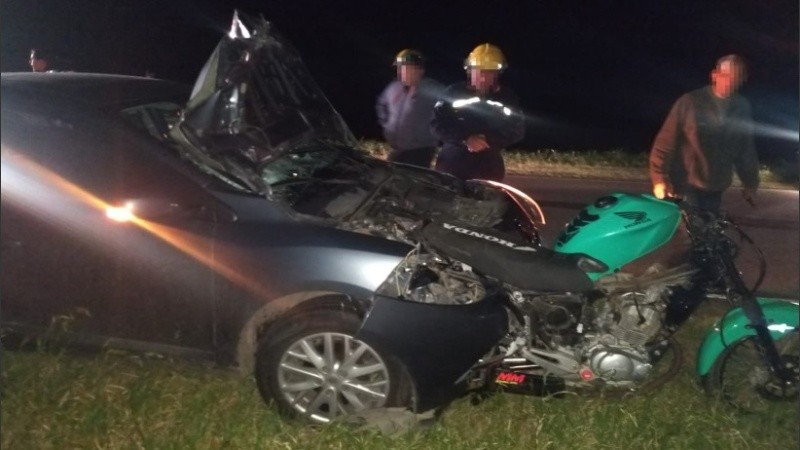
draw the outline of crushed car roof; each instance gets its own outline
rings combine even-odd
[[[357,146],[357,141],[342,118],[335,110],[314,80],[294,47],[262,16],[255,18],[246,16],[238,12],[234,13],[230,30],[221,40],[201,71],[179,124],[180,132],[191,134],[190,141],[197,142],[203,147],[219,150],[245,152],[248,159],[255,163],[263,162],[292,149],[314,141],[323,141]]]

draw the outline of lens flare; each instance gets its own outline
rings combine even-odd
[[[82,236],[103,240],[101,236],[76,214],[76,204],[87,206],[98,214],[123,224],[133,224],[191,257],[233,283],[245,289],[259,298],[266,299],[271,298],[270,290],[264,285],[240,272],[239,268],[219,259],[205,249],[214,247],[207,237],[194,235],[185,231],[165,226],[136,217],[134,204],[127,202],[121,205],[113,205],[99,198],[75,184],[20,154],[4,147],[2,153],[2,196],[4,202],[9,201],[23,206],[32,213],[71,229],[80,231]],[[65,197],[74,202],[65,201]],[[109,245],[106,241],[100,245]]]
[[[123,223],[133,221],[135,217],[132,204],[130,203],[126,203],[121,206],[113,206],[109,205],[106,209],[106,216],[114,221]]]

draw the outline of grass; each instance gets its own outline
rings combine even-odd
[[[654,393],[618,398],[568,395],[564,398],[542,398],[498,393],[475,406],[468,397],[455,401],[430,428],[414,430],[394,438],[340,424],[324,427],[310,427],[282,419],[259,398],[254,381],[233,370],[200,363],[106,351],[99,354],[79,354],[62,351],[2,351],[2,449],[50,449],[77,448],[128,449],[134,448],[251,449],[496,449],[519,448],[554,449],[719,449],[798,448],[798,409],[795,403],[776,404],[776,409],[762,415],[744,415],[704,395],[693,374],[694,353],[702,333],[719,313],[719,306],[706,305],[703,313],[692,318],[678,334],[686,359],[678,375]]]
[[[551,149],[541,149],[537,150],[507,150],[504,155],[507,174],[530,175],[550,177],[583,178],[638,181],[649,181],[648,168],[648,155],[643,153],[629,153],[621,149],[599,150],[576,150],[562,151]],[[800,184],[797,180],[798,167],[789,168],[783,163],[779,174],[765,165],[760,170],[762,188],[799,190]],[[366,140],[361,142],[361,146],[370,154],[379,158],[385,158],[388,153],[388,148],[385,142]],[[734,175],[734,186],[741,186],[738,178]]]

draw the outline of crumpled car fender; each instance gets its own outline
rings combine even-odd
[[[508,327],[508,315],[499,296],[489,296],[476,303],[464,305],[446,305],[415,302],[377,295],[356,337],[397,358],[403,363],[413,379],[418,396],[417,410],[422,411],[438,406],[452,399],[460,390],[456,382],[468,369],[484,355],[506,334]]]

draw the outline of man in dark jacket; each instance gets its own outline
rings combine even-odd
[[[711,75],[711,85],[688,93],[679,98],[672,108],[654,142],[650,156],[650,173],[654,195],[659,198],[682,194],[687,204],[701,211],[718,212],[723,192],[731,185],[734,168],[743,184],[743,196],[749,203],[754,204],[754,197],[759,184],[759,165],[753,138],[753,125],[750,106],[746,99],[736,93],[746,79],[746,65],[743,59],[736,55],[729,55],[719,59]]]
[[[442,90],[442,86],[435,81],[424,76],[424,57],[418,50],[404,49],[396,55],[394,64],[397,68],[397,79],[389,84],[379,96],[376,103],[376,111],[379,124],[383,127],[384,136],[391,149],[387,159],[391,161],[415,165],[428,168],[434,156],[438,142],[429,129],[433,108]]]
[[[465,62],[465,69],[469,75],[469,83],[462,82],[449,86],[434,108],[434,115],[431,126],[432,133],[444,143],[436,161],[436,170],[448,173],[464,180],[476,178],[500,181],[504,178],[505,170],[502,154],[504,148],[521,140],[524,135],[524,116],[519,108],[516,94],[509,88],[499,84],[499,73],[507,67],[504,55],[496,46],[486,43],[478,46],[470,53]]]

